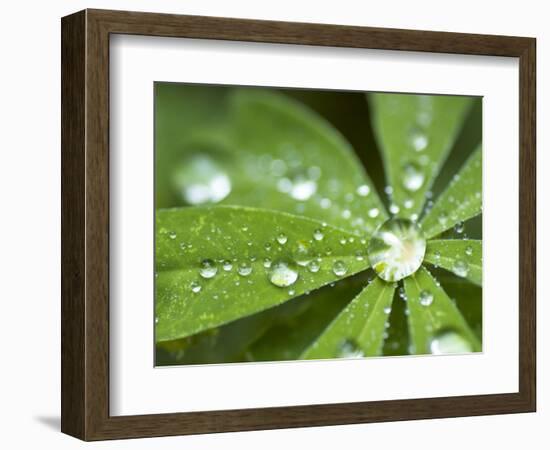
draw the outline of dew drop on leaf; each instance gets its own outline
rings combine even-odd
[[[467,246],[465,250],[465,254],[468,256],[472,256],[473,252],[473,248],[471,246]]]
[[[288,238],[287,237],[284,233],[280,233],[276,238],[279,244],[283,245],[287,242]]]
[[[354,341],[350,339],[346,339],[340,346],[337,357],[342,358],[359,358],[364,357],[364,353]]]
[[[244,262],[240,263],[237,270],[239,275],[243,276],[247,276],[251,274],[252,270],[252,265],[247,262]]]
[[[212,278],[216,275],[217,271],[218,270],[214,261],[210,259],[206,259],[201,262],[200,275],[202,277],[206,279],[208,279]]]
[[[456,233],[461,234],[464,232],[464,224],[463,222],[459,222],[455,225],[454,229]]]
[[[286,287],[290,286],[294,284],[298,278],[298,272],[292,268],[290,264],[284,261],[280,261],[273,264],[269,273],[269,281],[273,284],[278,287]]]
[[[435,335],[431,340],[429,346],[430,352],[436,355],[454,353],[469,353],[473,351],[471,344],[462,336],[457,332],[453,330],[443,330]]]
[[[426,248],[426,241],[420,227],[415,223],[409,220],[405,219],[392,218],[381,225],[373,235],[368,244],[368,255],[370,264],[379,277],[386,281],[398,281],[416,272],[420,266],[423,260]]]
[[[222,262],[222,267],[224,271],[231,271],[233,265],[230,260],[226,260]]]
[[[272,264],[272,262],[269,258],[265,258],[263,262],[263,266],[266,268],[270,268]]]
[[[458,259],[454,261],[452,268],[453,273],[461,277],[465,277],[468,275],[469,271],[469,267],[467,263],[462,259]]]
[[[346,265],[343,261],[339,260],[338,260],[333,263],[333,273],[338,276],[344,276],[347,272],[348,269]]]
[[[422,290],[420,293],[419,300],[421,305],[424,306],[429,306],[433,303],[434,297],[432,293],[430,291],[426,290]]]
[[[422,186],[424,184],[425,178],[424,174],[418,165],[414,163],[408,163],[403,166],[403,175],[402,180],[403,186],[407,191],[415,192],[419,190]]]
[[[313,234],[313,236],[316,241],[320,241],[323,240],[324,236],[324,234],[320,229],[316,229]]]
[[[368,212],[368,216],[371,218],[375,218],[379,215],[379,211],[378,208],[370,208]]]
[[[308,268],[309,272],[314,273],[318,272],[320,269],[320,264],[319,262],[315,260],[311,260],[307,265],[307,270]]]
[[[202,288],[200,284],[198,282],[194,281],[190,284],[191,291],[194,293],[198,293],[200,292]]]
[[[368,185],[364,184],[362,185],[361,185],[357,188],[356,192],[359,196],[364,197],[368,196],[370,192],[370,189]]]
[[[172,231],[171,230],[168,234],[169,238],[173,240],[176,239],[177,236],[176,232]]]

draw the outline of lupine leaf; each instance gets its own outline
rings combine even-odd
[[[452,272],[458,276],[469,280],[476,284],[481,285],[482,281],[482,241],[476,240],[448,239],[450,240],[434,240],[428,241],[426,252],[424,260],[438,267],[443,268]]]
[[[386,283],[376,276],[372,282],[357,295],[351,302],[334,320],[312,345],[301,355],[302,359],[316,359],[342,357],[378,356],[383,348],[385,327],[390,311],[395,287],[394,283]]]
[[[333,127],[314,112],[283,94],[252,88],[229,90],[217,87],[218,98],[211,102],[213,110],[210,117],[197,124],[195,113],[202,118],[202,110],[210,111],[203,105],[197,106],[194,98],[204,95],[204,102],[210,102],[211,94],[198,90],[186,103],[187,90],[183,87],[184,94],[176,95],[177,102],[166,95],[161,96],[157,106],[161,119],[157,120],[157,175],[162,168],[162,177],[156,176],[159,206],[203,205],[217,203],[246,206],[261,207],[307,216],[359,233],[369,233],[388,217],[372,183],[350,145]],[[174,125],[176,117],[182,122],[180,128]],[[164,117],[171,114],[169,122]]]
[[[462,127],[466,115],[473,101],[470,97],[376,93],[368,94],[373,113],[373,126],[382,154],[388,184],[392,189],[392,201],[399,210],[399,216],[406,218],[418,218],[426,201],[426,195],[447,157]]]
[[[436,201],[433,207],[426,215],[421,222],[426,237],[430,238],[438,235],[444,231],[451,228],[457,224],[475,216],[481,213],[482,209],[482,154],[480,146],[470,157],[454,178],[446,189]]]
[[[292,298],[368,268],[368,262],[364,255],[365,241],[350,233],[310,219],[285,213],[241,207],[216,206],[159,210],[156,216],[156,340],[161,341],[179,339],[283,303]],[[209,260],[209,276],[216,267],[215,275],[210,278],[201,277],[200,271],[205,260]],[[266,257],[271,263],[270,269],[264,266]],[[312,270],[313,264],[319,264],[319,271]],[[277,277],[270,274],[278,266]],[[231,270],[224,270],[223,261],[230,262],[225,266]],[[297,280],[291,280],[296,273]]]
[[[404,284],[407,298],[409,331],[410,335],[411,354],[442,353],[461,353],[478,352],[481,348],[479,341],[466,322],[460,311],[432,276],[427,269],[422,268],[413,275],[405,279]]]

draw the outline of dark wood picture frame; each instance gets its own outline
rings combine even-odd
[[[536,40],[532,38],[281,22],[99,10],[87,10],[62,18],[62,372],[62,431],[84,440],[95,440],[345,424],[525,412],[536,410],[536,311],[536,182],[535,67]],[[520,91],[519,112],[520,124],[519,155],[520,184],[519,199],[519,392],[500,394],[265,408],[130,416],[109,416],[109,38],[110,34],[125,34],[358,48],[513,57],[519,58]]]

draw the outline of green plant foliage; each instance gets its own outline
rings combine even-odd
[[[405,280],[404,285],[409,313],[408,320],[412,348],[410,352],[414,354],[433,353],[464,353],[481,350],[480,344],[475,335],[467,324],[459,310],[434,278],[425,268],[422,268],[413,275]]]
[[[458,276],[466,278],[476,284],[481,285],[482,279],[482,246],[481,241],[477,240],[433,240],[428,243],[424,261],[428,262],[436,266],[449,270]]]
[[[156,331],[157,341],[179,339],[285,302],[292,298],[368,268],[368,263],[363,255],[364,243],[353,234],[306,218],[278,212],[241,207],[220,206],[161,210],[157,211],[156,270]]]
[[[311,346],[302,355],[302,359],[315,359],[345,357],[380,356],[383,344],[385,327],[391,308],[395,285],[375,278],[336,318]]]
[[[447,188],[442,194],[433,207],[426,215],[421,222],[425,235],[429,238],[433,237],[454,226],[481,213],[482,205],[482,196],[481,192],[482,184],[482,162],[481,147],[479,147],[470,157],[461,169],[452,180]]]
[[[449,153],[463,124],[466,115],[473,101],[468,97],[397,94],[381,94],[373,93],[368,96],[374,111],[373,126],[381,148],[388,183],[392,190],[392,200],[402,218],[418,218],[424,205],[426,195]]]
[[[482,313],[481,304],[482,257],[481,220],[470,220],[481,215],[481,143],[481,128],[474,118],[482,116],[479,98],[394,94],[368,94],[368,112],[376,143],[354,148],[340,131],[304,102],[323,112],[331,109],[310,91],[281,93],[268,89],[195,86],[159,83],[155,86],[156,98],[156,233],[155,260],[156,364],[163,365],[240,362],[414,354],[471,352],[481,350]],[[371,270],[368,251],[370,238],[377,229],[380,240],[390,239],[383,248],[394,266],[411,257],[410,249],[422,249],[414,268],[403,271],[405,278],[397,283],[386,282]],[[415,221],[421,243],[404,251],[399,233],[385,234],[382,225],[391,217]],[[374,168],[379,167],[378,152],[387,178],[383,186]],[[378,194],[383,189],[388,196],[389,212]]]

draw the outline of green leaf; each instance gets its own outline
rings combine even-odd
[[[310,219],[279,212],[241,207],[217,206],[158,210],[156,216],[156,341],[179,339],[283,303],[292,298],[368,268],[367,259],[364,255],[365,240],[347,232]],[[206,275],[212,275],[215,266],[215,275],[205,279],[200,272],[207,259]],[[264,266],[266,258],[272,263],[270,269]],[[296,273],[298,277],[294,283],[291,279]],[[279,267],[274,276],[271,271]]]
[[[381,150],[388,184],[393,188],[392,201],[400,209],[399,216],[407,218],[419,217],[425,202],[426,196],[448,155],[462,127],[464,120],[472,101],[470,97],[401,94],[373,93],[368,96],[373,111],[373,128]]]
[[[482,154],[480,146],[469,158],[459,172],[453,179],[447,188],[438,199],[433,207],[420,222],[427,238],[434,237],[457,224],[481,213],[482,209]]]
[[[424,261],[428,262],[437,267],[441,267],[452,272],[456,275],[469,280],[476,284],[481,285],[482,281],[482,242],[479,240],[465,240],[452,239],[448,240],[434,240],[428,241]]]
[[[441,353],[457,353],[478,352],[481,348],[479,341],[466,322],[459,310],[427,269],[422,268],[413,275],[405,279],[404,283],[409,313],[409,328],[411,347],[410,354]]]
[[[448,296],[455,301],[458,308],[461,312],[464,318],[481,343],[482,338],[482,309],[483,311],[482,296],[483,290],[481,286],[476,285],[472,283],[465,283],[463,279],[443,270],[439,273],[434,273],[434,275],[441,284]]]
[[[367,273],[373,274],[369,271],[340,281],[332,286],[326,286],[299,300],[308,305],[299,315],[294,316],[283,322],[272,327],[256,342],[252,346],[247,353],[251,360],[258,361],[296,360],[303,352],[322,332],[360,290],[364,285]]]
[[[164,87],[159,90],[157,106],[158,116],[156,121],[157,199],[159,207],[209,204],[216,203],[257,207],[264,207],[318,219],[360,234],[370,233],[388,217],[372,183],[350,145],[335,128],[310,109],[282,94],[255,88],[215,88],[216,98],[202,88],[184,87],[179,93]],[[195,109],[201,121],[195,120]],[[200,103],[201,98],[212,107]],[[166,94],[173,93],[174,99]]]
[[[318,359],[343,357],[378,356],[381,352],[384,341],[385,325],[388,319],[395,288],[394,284],[384,282],[376,276],[373,281],[341,312],[320,336],[302,355],[301,359]]]
[[[247,361],[251,344],[258,340],[267,330],[280,323],[285,323],[305,313],[311,305],[310,297],[314,298],[316,293],[323,291],[323,288],[306,296],[295,298],[283,304],[231,322],[216,328],[212,328],[194,335],[174,341],[162,341],[157,344],[156,365],[175,365],[221,363]]]
[[[335,226],[369,234],[388,217],[372,183],[350,145],[338,131],[318,115],[298,102],[279,94],[261,90],[242,89],[231,95],[231,128],[233,132],[233,147],[243,154],[248,168],[243,171],[246,176],[240,179],[241,187],[227,199],[226,203],[260,206],[268,204],[270,208],[303,215],[325,221]]]

